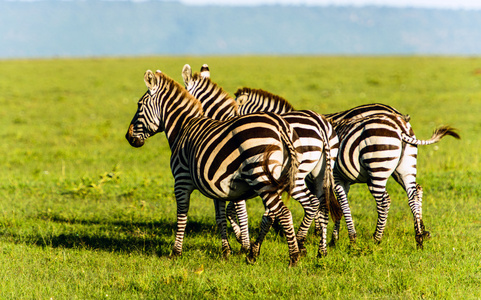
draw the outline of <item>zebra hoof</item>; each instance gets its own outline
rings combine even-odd
[[[319,258],[323,258],[327,256],[327,250],[319,250],[317,256]]]
[[[329,247],[335,247],[336,245],[337,239],[332,238],[330,242],[329,243]]]
[[[250,248],[248,255],[247,254],[246,259],[247,263],[252,264],[256,262],[256,260],[260,253],[260,247],[258,244],[254,243],[253,243]]]
[[[375,234],[373,234],[374,242],[376,245],[379,245],[381,242],[382,237],[380,237]]]
[[[416,235],[416,237],[417,249],[422,250],[423,250],[423,236],[422,234],[420,235]]]
[[[290,257],[289,267],[296,267],[300,258],[301,254],[300,252],[298,252],[291,254]]]
[[[246,257],[246,260],[247,264],[255,264],[256,262],[256,257],[254,257],[250,254],[249,253]]]
[[[222,250],[222,255],[223,259],[227,260],[231,254],[231,250],[230,248],[226,248]]]
[[[350,242],[351,244],[355,244],[357,239],[357,234],[355,233],[351,235],[349,235]]]
[[[241,254],[248,254],[250,250],[250,245],[249,247],[243,246],[241,246],[240,253]]]
[[[176,259],[180,257],[181,257],[182,253],[177,251],[173,250],[169,257],[171,259]]]
[[[299,246],[299,252],[300,250],[299,255],[301,257],[306,257],[307,255],[307,249],[304,247],[300,248]]]
[[[305,257],[307,254],[307,250],[304,244],[305,242],[305,238],[303,239],[298,238],[298,245],[299,253],[301,257]]]

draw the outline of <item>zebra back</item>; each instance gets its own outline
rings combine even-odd
[[[455,128],[448,126],[441,126],[435,129],[431,138],[427,140],[420,140],[415,137],[414,132],[408,119],[403,115],[391,113],[385,113],[383,112],[362,117],[356,116],[354,118],[346,119],[340,119],[333,122],[333,126],[335,127],[340,139],[342,139],[348,134],[354,131],[358,126],[364,126],[368,123],[374,123],[383,124],[390,123],[393,130],[399,130],[399,138],[404,142],[413,146],[424,145],[430,145],[439,142],[444,137],[449,135],[457,139],[461,139]]]
[[[237,90],[235,94],[237,103],[239,108],[239,114],[242,115],[254,112],[265,111],[281,114],[295,110],[293,106],[285,99],[279,96],[266,91],[261,89],[253,89],[245,87]]]
[[[397,115],[403,116],[403,117],[408,123],[410,118],[408,115],[403,115],[396,109],[388,105],[377,103],[368,104],[362,105],[346,110],[339,112],[327,114],[324,114],[325,117],[333,123],[340,122],[338,121],[351,119],[369,117],[367,116],[383,113],[391,113]]]
[[[338,135],[340,140],[343,140],[346,136],[351,134],[357,130],[355,129],[364,126],[367,124],[375,124],[384,125],[390,128],[394,131],[397,131],[400,139],[403,134],[410,137],[414,137],[414,132],[409,122],[401,115],[384,112],[380,113],[370,114],[366,116],[359,115],[355,115],[351,118],[340,118],[336,120],[330,120],[336,131]],[[370,135],[379,135],[381,130],[377,130],[380,132],[374,132]]]
[[[205,116],[217,120],[223,121],[239,115],[238,110],[238,106],[235,100],[224,90],[210,79],[210,73],[207,65],[203,65],[200,73],[196,73],[192,74],[192,70],[190,65],[186,64],[182,71],[183,78],[185,87],[189,93],[199,100],[202,104]]]

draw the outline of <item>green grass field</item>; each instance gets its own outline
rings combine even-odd
[[[481,58],[425,57],[149,57],[145,58],[109,58],[0,61],[0,168],[0,299],[223,299],[240,298],[269,299],[322,299],[481,299]],[[426,228],[432,235],[422,251],[416,249],[412,217],[403,189],[391,180],[388,187],[392,204],[383,241],[377,246],[372,239],[377,217],[374,201],[364,185],[354,185],[350,193],[350,202],[358,235],[357,247],[350,248],[344,223],[339,244],[323,259],[316,258],[319,239],[309,232],[308,254],[296,268],[288,268],[287,242],[272,231],[268,235],[256,264],[248,266],[231,231],[230,240],[235,252],[228,260],[222,260],[220,236],[215,225],[213,202],[196,191],[192,196],[183,256],[177,259],[169,258],[175,235],[176,208],[169,162],[170,152],[164,133],[153,137],[140,149],[131,148],[124,136],[137,107],[136,102],[146,90],[142,76],[147,69],[159,69],[181,83],[181,69],[186,62],[196,71],[204,63],[209,63],[213,80],[232,94],[241,86],[262,88],[285,97],[299,109],[311,109],[321,113],[335,112],[366,103],[378,102],[388,104],[411,116],[411,123],[418,138],[428,139],[436,126],[448,124],[459,129],[462,140],[446,138],[436,145],[418,148],[418,181],[424,188],[423,214]],[[257,235],[263,208],[259,198],[248,201],[251,237]],[[298,226],[303,214],[300,205],[291,199],[287,201]]]

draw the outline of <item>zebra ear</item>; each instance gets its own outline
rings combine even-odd
[[[182,70],[182,75],[185,87],[187,87],[192,80],[192,70],[189,64],[185,64]]]
[[[154,74],[151,70],[147,70],[144,75],[144,79],[145,83],[149,90],[153,89],[156,83],[156,79]]]
[[[248,98],[249,97],[245,94],[242,94],[240,95],[235,99],[238,105],[240,106],[245,104]]]
[[[201,77],[206,78],[210,78],[210,72],[209,68],[207,64],[203,64],[200,70],[200,73]]]
[[[145,83],[149,90],[151,94],[155,92],[156,91],[158,87],[158,83],[160,82],[160,77],[161,71],[157,70],[155,74],[150,70],[147,70],[144,75],[144,79]]]

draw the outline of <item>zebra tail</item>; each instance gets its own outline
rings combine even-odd
[[[412,145],[430,145],[438,142],[444,137],[449,135],[457,139],[460,139],[460,135],[457,133],[455,128],[448,126],[442,126],[440,127],[435,129],[435,130],[432,136],[429,140],[419,140],[404,133],[400,134],[403,141]]]
[[[264,154],[264,162],[263,169],[269,180],[278,186],[282,187],[281,189],[285,191],[290,195],[292,189],[295,185],[296,180],[298,171],[299,163],[297,156],[297,152],[293,143],[289,135],[286,131],[279,128],[280,137],[283,143],[288,149],[289,160],[289,164],[287,167],[287,171],[282,173],[281,177],[279,179],[275,179],[273,175],[269,170],[269,158],[273,151],[279,148],[274,145],[268,146]]]
[[[323,188],[327,207],[330,213],[332,220],[335,222],[342,218],[342,210],[339,202],[335,195],[334,190],[334,182],[335,182],[331,165],[330,147],[327,141],[329,140],[326,132],[324,136],[324,146],[326,166],[323,183]]]

